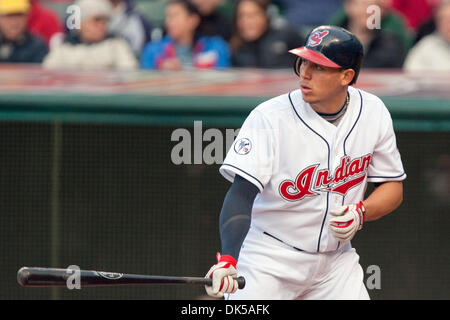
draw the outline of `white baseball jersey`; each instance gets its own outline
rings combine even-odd
[[[252,111],[245,121],[220,170],[221,174],[232,182],[236,173],[254,184],[260,191],[254,202],[252,212],[252,227],[264,231],[291,246],[309,252],[324,252],[336,250],[340,244],[328,231],[329,211],[343,205],[356,203],[363,199],[368,182],[400,181],[406,178],[397,145],[390,113],[379,98],[362,90],[348,87],[350,101],[347,110],[337,126],[325,120],[304,101],[300,90],[296,90],[269,100],[261,104]]]

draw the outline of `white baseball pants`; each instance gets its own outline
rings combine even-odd
[[[297,250],[275,239],[252,227],[245,240],[239,256],[237,267],[238,275],[246,277],[246,287],[233,294],[229,294],[227,298],[231,300],[237,299],[244,300],[250,299],[255,300],[293,300],[297,299],[330,300],[365,300],[370,299],[363,281],[364,274],[362,268],[359,264],[359,257],[355,250],[348,244],[334,252],[320,253],[309,253]]]

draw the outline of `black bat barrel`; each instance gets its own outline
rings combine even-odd
[[[72,283],[79,275],[79,283],[81,287],[105,286],[128,285],[161,284],[189,284],[206,285],[210,286],[212,283],[211,279],[196,277],[184,277],[164,276],[142,275],[128,274],[109,272],[84,270],[51,268],[40,268],[36,267],[32,268],[24,267],[18,270],[17,278],[19,285],[26,287],[65,287]],[[245,287],[245,279],[242,277],[235,278],[238,282],[239,290]]]

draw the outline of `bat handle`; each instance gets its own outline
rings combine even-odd
[[[246,282],[244,277],[240,276],[241,277],[234,277],[233,280],[236,280],[238,284],[238,288],[241,289],[243,289],[245,286]],[[205,278],[205,285],[210,286],[212,286],[212,279]]]

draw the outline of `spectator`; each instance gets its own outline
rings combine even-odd
[[[242,0],[236,5],[234,32],[230,44],[232,51],[232,66],[239,67],[268,68],[285,68],[292,67],[295,59],[292,55],[288,53],[288,50],[303,44],[305,40],[295,31],[287,27],[280,29],[276,29],[271,26],[270,20],[267,14],[267,9],[270,3],[266,0]]]
[[[435,23],[434,18],[430,18],[418,27],[415,37],[413,41],[413,45],[417,44],[422,38],[432,33],[436,30],[436,26]]]
[[[230,65],[228,44],[221,37],[216,36],[212,37],[199,35],[197,29],[200,22],[200,14],[198,10],[191,2],[184,0],[170,1],[166,8],[165,26],[168,34],[161,41],[149,43],[144,49],[141,59],[141,68],[147,69],[180,70],[187,67],[204,68],[218,68],[227,67]]]
[[[443,0],[436,8],[435,15],[436,31],[432,34],[426,36],[413,47],[409,53],[405,62],[404,69],[408,71],[450,71],[450,0]]]
[[[440,3],[441,0],[428,0],[428,2],[432,10],[432,12],[431,17],[421,23],[417,28],[415,37],[413,43],[413,45],[417,44],[422,38],[434,32],[436,29],[434,14],[436,6]]]
[[[432,10],[434,5],[437,0],[390,0],[390,6],[397,11],[404,15],[410,27],[415,31],[416,31],[418,27],[432,16]]]
[[[28,18],[28,31],[32,34],[41,37],[46,43],[48,47],[52,47],[52,43],[56,42],[64,36],[64,31],[59,17],[56,13],[49,9],[42,6],[39,0],[31,0],[31,9]]]
[[[322,0],[318,1],[304,0],[274,0],[271,2],[280,7],[283,14],[286,18],[290,25],[295,27],[306,35],[311,28],[320,25],[324,25],[331,17],[334,14],[342,7],[342,0]]]
[[[384,1],[376,0],[344,0],[345,19],[339,25],[354,33],[362,43],[364,48],[364,53],[363,68],[400,68],[402,67],[406,51],[400,37],[390,32],[383,29],[383,23],[381,20],[381,28],[369,28],[367,22],[371,18],[372,12],[366,9],[372,5],[379,5]]]
[[[219,8],[223,4],[224,0],[191,0],[197,7],[201,15],[201,21],[198,29],[199,33],[208,36],[219,36],[228,41],[230,40],[231,36],[231,22],[229,18],[220,12]]]
[[[133,0],[109,0],[113,6],[113,10],[109,26],[109,31],[110,33],[121,37],[128,41],[135,55],[139,57],[143,48],[151,39],[151,34],[152,26],[148,19],[141,14],[135,7]]]
[[[44,61],[44,66],[48,68],[99,69],[116,69],[127,70],[137,68],[138,63],[131,49],[126,41],[119,38],[109,37],[107,33],[108,23],[112,10],[112,6],[108,0],[77,0],[74,4],[79,6],[81,14],[81,26],[80,30],[74,30],[68,34],[63,43],[51,49],[49,54]]]
[[[27,21],[30,8],[29,0],[0,0],[0,62],[13,63],[41,63],[47,53],[47,48],[45,42],[27,32]]]
[[[343,0],[344,5],[342,9],[333,15],[329,22],[329,24],[341,26],[347,24],[349,17],[346,8],[355,6],[364,7],[365,12],[359,13],[367,18],[368,13],[366,11],[369,6],[375,5],[381,10],[381,19],[380,24],[381,28],[384,32],[388,32],[397,36],[402,41],[404,53],[408,51],[412,45],[413,35],[407,26],[406,21],[403,16],[391,10],[388,5],[389,0],[352,0],[354,1]]]
[[[263,0],[242,0],[236,5],[234,32],[230,42],[232,53],[232,64],[236,67],[267,68],[288,68],[293,66],[295,58],[289,53],[289,49],[295,48],[306,41],[295,31],[287,27],[280,29],[276,29],[271,26],[267,11],[270,2]]]

